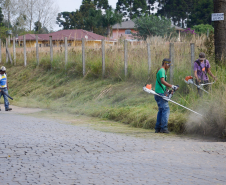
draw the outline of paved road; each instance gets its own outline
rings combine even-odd
[[[187,185],[196,184],[211,184],[226,185],[226,143],[214,142],[207,142],[188,139],[182,139],[175,137],[166,137],[162,138],[163,135],[157,134],[151,139],[140,139],[116,134],[100,132],[83,127],[63,124],[53,120],[40,119],[21,115],[17,115],[12,112],[0,112],[0,184],[4,185],[8,184],[13,185],[19,184],[24,185],[28,184],[49,185],[65,184],[68,185],[74,184],[83,185],[109,185],[113,184],[120,185],[128,185],[132,184],[137,185],[172,184]]]

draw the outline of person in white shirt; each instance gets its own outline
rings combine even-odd
[[[0,99],[2,95],[4,99],[5,111],[9,111],[13,109],[11,108],[9,108],[9,104],[8,97],[3,93],[1,92],[4,91],[7,95],[8,93],[8,85],[6,71],[6,69],[3,65],[0,69]]]

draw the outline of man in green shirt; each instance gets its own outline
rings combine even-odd
[[[168,128],[168,122],[170,111],[168,103],[168,101],[164,100],[162,97],[155,95],[155,99],[158,105],[159,110],[157,115],[157,119],[155,129],[155,133],[160,133],[158,132],[165,133],[169,133]],[[166,74],[167,70],[170,68],[171,64],[171,63],[170,59],[166,59],[165,57],[162,62],[162,66],[157,72],[156,79],[155,92],[161,95],[163,97],[166,90],[166,87],[172,88],[175,91],[179,88],[166,82],[167,75]]]

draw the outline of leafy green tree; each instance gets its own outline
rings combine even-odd
[[[154,9],[154,2],[155,4],[156,0],[147,0],[147,14],[150,15],[151,15],[151,11],[155,10]]]
[[[89,15],[89,10],[92,9],[96,10],[95,4],[92,2],[90,3],[85,3],[81,5],[79,11],[84,17],[88,17]]]
[[[99,26],[100,24],[100,20],[102,16],[101,10],[89,9],[89,14],[85,19],[85,25],[88,30],[93,32],[95,28]]]
[[[193,25],[205,24],[209,24],[209,25],[213,24],[211,20],[211,15],[213,12],[213,1],[211,0],[196,0],[195,4],[194,2],[194,7],[190,14],[187,26],[190,27],[195,26]]]
[[[58,14],[57,21],[56,23],[61,27],[63,26],[63,29],[83,29],[84,27],[84,18],[81,12],[77,10],[76,12],[62,12]]]
[[[158,3],[158,8],[157,15],[164,16],[171,19],[174,25],[185,27],[186,19],[187,19],[189,14],[189,10],[188,1],[184,0],[158,0],[159,4]]]
[[[95,4],[97,8],[101,9],[105,9],[105,10],[109,8],[109,4],[108,0],[94,0],[94,4]]]
[[[203,25],[205,24],[202,24],[198,25],[193,26],[192,30],[193,29],[194,29],[196,33],[201,34],[207,34],[208,30],[210,32],[208,33],[213,32],[214,32],[214,29],[212,25],[207,24]]]
[[[155,16],[153,15],[149,15],[151,16],[146,16],[135,19],[134,19],[136,31],[139,33],[133,34],[136,38],[145,40],[148,38],[146,37],[155,36],[162,36],[162,37],[172,32],[173,32],[174,28],[171,28],[171,20],[164,17]]]
[[[132,11],[134,12],[132,18],[139,17],[145,14],[147,9],[147,5],[146,0],[134,0],[133,5]]]
[[[83,0],[79,10],[76,10],[76,12],[62,12],[58,14],[57,20],[56,22],[60,27],[63,26],[63,29],[90,29],[90,26],[87,27],[89,28],[84,28],[88,26],[87,25],[85,22],[86,20],[90,22],[90,21],[92,18],[93,17],[89,18],[89,17],[91,10],[93,10],[92,12],[96,11],[94,3],[90,0]]]
[[[2,13],[2,8],[0,6],[0,26],[3,26],[3,23],[4,17]]]
[[[0,26],[0,39],[1,37],[2,41],[5,41],[7,37],[6,32],[6,31],[9,29],[4,26]]]
[[[110,27],[115,24],[117,23],[121,23],[122,21],[122,19],[123,15],[114,10],[110,8],[111,9],[107,9],[105,14],[102,16],[102,20],[103,26],[107,28],[107,36],[111,35],[110,34]]]
[[[49,33],[48,29],[46,27],[42,27],[42,26],[41,22],[38,21],[34,23],[34,27],[35,25],[34,30],[34,31],[39,34],[45,34]]]
[[[116,5],[116,9],[119,13],[124,14],[124,17],[129,17],[131,19],[136,17],[140,17],[141,15],[146,13],[147,7],[147,5],[146,0],[118,0],[117,4]]]
[[[109,7],[109,5],[108,0],[83,0],[82,3],[82,5],[88,4],[91,5],[91,4],[96,6],[96,8],[101,9],[108,9]]]
[[[86,4],[90,4],[94,2],[91,0],[82,0],[82,5]]]
[[[184,27],[191,27],[195,25],[204,24],[211,24],[211,13],[213,13],[213,1],[211,0],[157,0],[158,4],[158,8],[157,15],[166,16],[164,17],[171,18],[174,25],[176,25]]]
[[[39,31],[40,31],[42,27],[41,22],[38,21],[34,23],[35,28],[34,26],[34,28],[35,32],[39,33]]]

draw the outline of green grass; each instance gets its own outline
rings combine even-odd
[[[13,104],[20,106],[46,108],[57,111],[102,118],[121,122],[138,128],[153,129],[155,125],[158,108],[153,96],[142,91],[142,88],[145,83],[152,83],[154,88],[155,82],[155,76],[157,68],[161,66],[162,59],[168,57],[168,46],[164,43],[161,45],[157,44],[152,46],[152,61],[151,74],[148,75],[147,55],[145,45],[139,46],[129,47],[128,74],[127,78],[124,77],[123,51],[121,47],[110,48],[106,50],[106,74],[104,79],[102,79],[102,66],[101,51],[97,49],[91,49],[86,51],[86,76],[82,77],[82,62],[81,51],[70,50],[69,55],[69,59],[65,68],[63,54],[55,53],[52,64],[50,61],[50,57],[45,54],[41,55],[40,60],[40,66],[36,65],[34,53],[29,56],[28,66],[23,68],[23,58],[18,56],[17,65],[5,64],[7,68],[8,79],[10,88],[9,92],[14,98]],[[176,43],[175,48],[174,79],[174,84],[178,84],[180,88],[173,98],[173,100],[198,112],[204,114],[204,119],[197,118],[188,111],[176,105],[170,103],[170,107],[169,130],[178,133],[184,132],[222,136],[226,134],[226,106],[225,97],[226,81],[225,76],[226,72],[226,68],[217,66],[211,62],[213,74],[218,75],[218,81],[214,84],[210,95],[201,98],[197,97],[196,89],[189,86],[184,83],[183,79],[191,73],[191,64],[189,54],[189,43]],[[211,115],[211,119],[207,119],[212,109],[215,109],[217,113]],[[220,103],[220,108],[218,107],[216,102]],[[214,132],[210,131],[214,128]],[[198,50],[196,56],[198,55]]]

